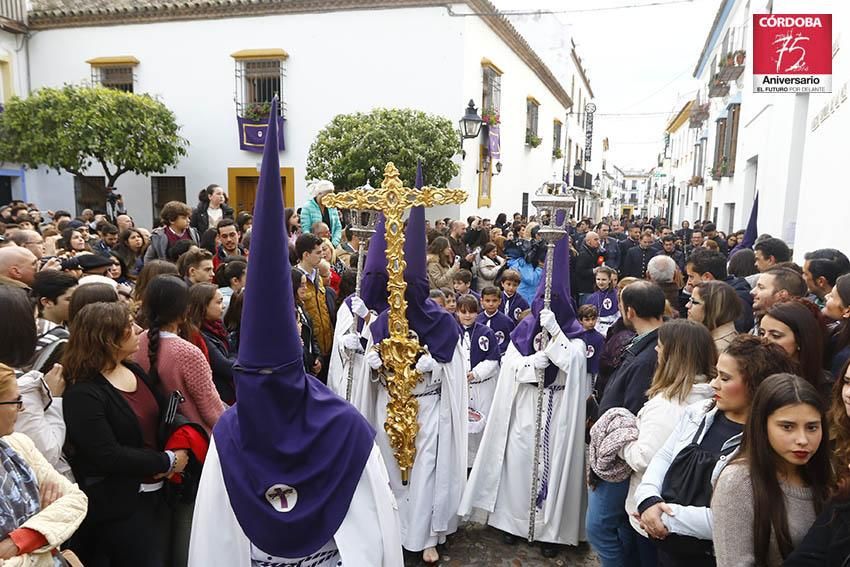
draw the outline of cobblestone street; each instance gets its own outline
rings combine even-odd
[[[561,552],[556,558],[546,559],[542,557],[539,545],[530,546],[522,540],[515,545],[507,545],[502,542],[501,533],[494,529],[477,524],[468,523],[462,526],[456,534],[448,539],[447,545],[440,549],[441,557],[440,566],[451,567],[481,566],[494,567],[548,567],[563,566],[596,567],[600,564],[587,543],[583,544],[578,547],[563,547]],[[421,554],[406,554],[406,567],[416,567],[425,565],[421,560]]]

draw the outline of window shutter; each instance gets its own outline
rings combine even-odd
[[[740,113],[740,103],[729,104],[728,111],[728,126],[726,129],[725,149],[724,154],[727,158],[727,171],[729,176],[733,176],[735,169],[735,165],[738,133]]]

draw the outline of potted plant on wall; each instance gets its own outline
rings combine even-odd
[[[541,144],[542,140],[539,136],[531,132],[527,132],[525,141],[527,146],[529,146],[532,148],[536,148]]]
[[[253,123],[254,122],[267,123],[271,107],[270,103],[266,102],[261,103],[253,103],[245,107],[245,108],[242,114],[244,118]]]
[[[553,158],[555,159],[559,159],[563,158],[563,152],[560,147],[555,147],[553,150]]]
[[[485,108],[482,114],[482,119],[484,123],[489,126],[495,126],[500,124],[500,116],[498,112],[493,107]]]

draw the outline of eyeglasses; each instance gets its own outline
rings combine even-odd
[[[12,401],[10,401],[0,402],[0,405],[15,405],[17,406],[17,410],[18,412],[23,411],[23,400],[21,396],[19,396],[16,400]]]

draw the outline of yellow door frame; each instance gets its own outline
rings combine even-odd
[[[227,186],[228,198],[231,200],[235,198],[236,185],[238,177],[255,177],[259,178],[259,173],[255,167],[227,167],[228,187]],[[292,167],[280,167],[280,177],[286,181],[283,187],[284,195],[284,207],[295,207],[294,194],[294,173],[295,169]]]

